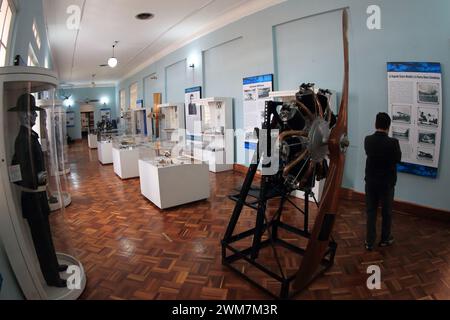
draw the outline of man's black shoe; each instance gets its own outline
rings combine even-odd
[[[373,245],[371,245],[366,242],[365,245],[366,250],[369,251],[373,251]]]
[[[392,236],[388,238],[388,240],[381,241],[379,244],[380,247],[388,247],[393,245],[395,241],[393,237]]]

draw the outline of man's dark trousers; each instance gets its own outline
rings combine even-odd
[[[368,245],[373,246],[376,240],[376,232],[377,210],[381,203],[382,208],[382,236],[381,241],[387,241],[391,235],[392,211],[395,189],[395,185],[374,183],[366,183],[366,199],[367,221],[367,233],[366,231],[367,238],[366,240]]]

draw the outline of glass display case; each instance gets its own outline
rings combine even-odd
[[[158,141],[144,145],[140,150],[139,157],[139,171],[141,191],[143,195],[160,209],[165,209],[209,198],[210,193],[209,174],[209,166],[204,162],[185,155],[184,146],[172,141]]]
[[[65,210],[64,206],[50,214],[49,197],[53,195],[62,201],[61,179],[58,155],[58,148],[63,148],[63,136],[55,132],[58,111],[53,101],[58,83],[56,75],[47,69],[31,67],[5,67],[0,69],[0,127],[3,131],[0,140],[0,177],[2,181],[0,185],[0,228],[2,241],[11,266],[23,293],[27,299],[75,299],[80,296],[86,286],[86,276],[82,265],[76,257],[69,223],[65,218]],[[38,96],[50,101],[46,108],[39,107],[36,102]]]
[[[166,104],[161,104],[157,106],[159,123],[159,137],[161,140],[180,141],[184,140],[185,119],[184,112],[184,103],[168,103]]]
[[[234,164],[234,136],[233,113],[232,98],[222,98],[215,97],[196,100],[193,102],[201,108],[201,143],[197,142],[193,143],[190,148],[190,153],[197,157],[201,153],[201,159],[209,163],[210,171],[215,172],[220,172],[233,170]]]
[[[139,177],[138,163],[139,157],[139,148],[146,144],[151,142],[153,138],[142,135],[117,135],[112,138],[112,151],[114,171],[121,179],[127,179]]]
[[[47,172],[52,173],[48,178],[47,194],[50,210],[55,211],[59,210],[62,206],[66,207],[71,204],[71,198],[66,174],[70,172],[70,168],[68,162],[68,152],[65,111],[62,105],[62,101],[47,99],[45,100],[37,100],[36,105],[44,110],[37,115],[37,122],[34,129],[40,137],[40,141],[42,148],[44,154]],[[54,148],[49,144],[53,141],[58,141]],[[53,179],[56,174],[60,175],[60,179]]]
[[[98,130],[97,137],[97,147],[98,159],[100,163],[104,165],[113,164],[113,156],[112,152],[113,138],[121,134],[122,133],[118,130],[114,130],[102,131]]]

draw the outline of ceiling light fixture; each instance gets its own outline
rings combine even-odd
[[[118,65],[118,60],[115,56],[115,47],[117,46],[118,42],[119,41],[115,41],[113,45],[113,53],[112,57],[108,59],[108,63],[109,67],[114,68]]]
[[[141,20],[149,20],[154,18],[154,14],[146,12],[142,13],[136,15],[136,19]]]

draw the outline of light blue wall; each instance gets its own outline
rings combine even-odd
[[[116,91],[115,87],[98,87],[94,88],[78,88],[74,89],[71,98],[75,103],[67,110],[75,112],[75,127],[68,128],[67,132],[69,136],[73,139],[77,140],[82,138],[81,128],[81,124],[80,103],[78,103],[87,99],[92,100],[100,100],[104,97],[108,98],[109,102],[107,106],[105,106],[99,103],[94,103],[95,107],[95,111],[94,116],[95,124],[101,120],[100,110],[104,108],[111,108],[111,115],[112,119],[116,119],[118,116],[116,98]]]
[[[365,136],[373,132],[374,118],[378,112],[388,111],[386,61],[437,61],[443,64],[444,100],[443,138],[450,123],[450,114],[448,110],[449,87],[444,84],[449,83],[450,51],[450,1],[444,0],[423,1],[419,0],[326,0],[319,1],[291,0],[245,18],[207,35],[168,55],[132,77],[120,83],[117,89],[126,88],[133,82],[138,82],[141,90],[144,86],[144,77],[156,72],[158,78],[152,86],[156,92],[162,92],[165,97],[170,83],[165,80],[167,67],[184,59],[198,61],[195,70],[187,69],[186,88],[198,85],[205,86],[207,95],[230,96],[234,98],[236,128],[243,128],[243,112],[240,81],[244,77],[274,72],[276,79],[275,89],[296,89],[290,87],[305,82],[316,81],[324,86],[341,91],[342,81],[342,46],[340,21],[336,10],[348,7],[350,16],[350,125],[349,132],[351,143],[347,158],[344,186],[364,192],[364,178],[365,156],[362,145]],[[450,161],[450,149],[443,143],[441,147],[441,154],[439,176],[436,181],[400,173],[397,195],[399,200],[450,210],[450,198],[446,195],[450,184],[450,168],[444,165]],[[382,12],[382,30],[371,31],[366,27],[368,5],[380,5]],[[221,56],[235,58],[214,66],[208,61],[220,61]],[[231,51],[228,42],[242,37],[242,41],[233,41]],[[242,162],[242,158],[238,152],[237,161]],[[214,80],[218,75],[220,80]]]

